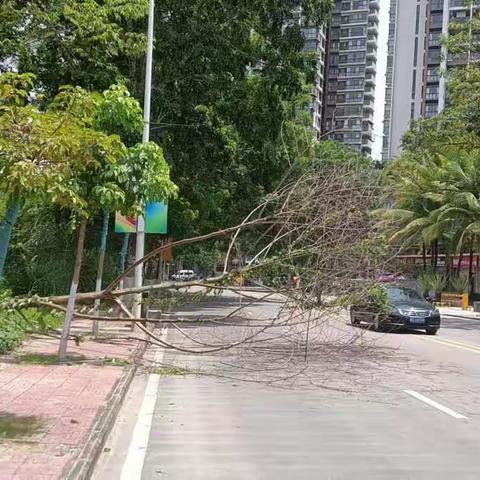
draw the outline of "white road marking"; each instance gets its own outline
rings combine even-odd
[[[429,398],[415,391],[411,390],[404,390],[404,394],[405,393],[433,407],[451,416],[456,419],[467,419],[467,417]]]
[[[150,374],[148,380],[143,401],[139,413],[127,454],[122,470],[120,480],[140,480],[145,460],[153,418],[157,398],[160,375],[156,374]],[[164,349],[158,346],[154,358],[154,363],[161,363],[164,355]],[[163,327],[160,338],[164,339],[167,333],[168,327]]]

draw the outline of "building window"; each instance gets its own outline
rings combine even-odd
[[[439,80],[439,73],[438,68],[434,67],[430,67],[427,71],[427,82],[438,82]]]
[[[443,14],[441,13],[436,13],[431,15],[431,25],[430,23],[431,28],[435,29],[436,28],[442,28],[443,26]]]
[[[413,71],[412,86],[412,99],[415,99],[416,93],[416,70]]]
[[[431,100],[429,101],[436,100],[434,101],[438,100],[439,96],[439,86],[437,85],[428,85],[426,91],[426,100]]]
[[[441,32],[431,32],[430,34],[429,32],[428,42],[428,46],[431,47],[439,47],[441,44],[440,37],[441,39]]]
[[[416,10],[416,19],[415,34],[418,35],[419,33],[419,29],[420,11],[420,5],[417,5]]]
[[[425,112],[425,116],[426,118],[430,118],[436,116],[438,113],[438,106],[436,103],[432,103],[430,104],[426,104]]]
[[[433,50],[431,50],[428,52],[427,59],[428,64],[440,64],[441,62],[441,50],[437,49]]]

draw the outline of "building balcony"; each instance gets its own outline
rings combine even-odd
[[[364,102],[363,97],[359,99],[346,99],[342,101],[338,100],[337,100],[336,104],[340,106],[351,105],[364,105]]]
[[[339,63],[339,68],[351,66],[365,65],[365,59],[359,60],[351,59],[353,60],[349,60]]]
[[[443,0],[433,0],[430,7],[432,12],[444,11],[443,10],[444,3]]]
[[[357,35],[353,35],[349,32],[345,35],[340,35],[340,38],[341,40],[356,39],[366,38],[366,35],[364,34]],[[351,29],[345,29],[349,31]]]
[[[362,115],[361,110],[361,108],[358,113],[346,112],[345,112],[343,108],[340,108],[336,111],[335,118],[338,119],[346,118],[346,119],[357,116]]]
[[[367,98],[364,102],[364,110],[368,112],[370,112],[369,111],[373,113],[374,109],[374,101],[372,100],[367,100]]]
[[[346,86],[343,88],[338,88],[338,90],[337,91],[342,93],[351,92],[355,92],[362,91],[364,90],[364,86],[358,86],[354,87],[350,86]]]
[[[364,121],[368,121],[372,123],[373,124],[374,117],[373,113],[369,110],[363,112],[363,117],[362,117]]]
[[[355,52],[366,52],[365,47],[365,45],[361,46],[353,46],[344,48],[340,47],[338,51],[342,53],[346,52],[350,53]]]
[[[368,12],[369,10],[369,8],[367,4],[366,6],[362,6],[355,8],[347,8],[342,10],[342,13],[357,13]]]

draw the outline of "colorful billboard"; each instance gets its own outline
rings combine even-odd
[[[153,202],[147,204],[145,216],[146,225],[145,226],[145,233],[154,234],[167,234],[168,212],[168,205],[162,202]],[[116,212],[115,231],[117,233],[136,233],[136,218],[128,217]]]

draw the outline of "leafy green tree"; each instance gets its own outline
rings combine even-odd
[[[156,4],[156,35],[152,138],[163,146],[172,169],[172,178],[180,186],[181,197],[171,205],[172,233],[176,238],[196,234],[236,223],[248,213],[266,193],[271,191],[296,159],[298,136],[292,134],[295,128],[304,132],[296,121],[308,107],[309,99],[304,88],[314,80],[315,60],[303,52],[304,41],[299,24],[292,21],[294,10],[303,8],[305,22],[322,23],[334,2],[323,0],[306,1],[298,0],[279,1],[253,0],[239,3],[231,0],[216,2],[169,0]]]
[[[162,149],[153,142],[138,144],[127,150],[118,135],[106,135],[89,128],[98,137],[105,137],[112,140],[109,148],[97,151],[95,161],[74,165],[74,173],[68,181],[68,190],[72,198],[78,198],[80,209],[71,204],[73,218],[79,222],[77,249],[75,265],[60,346],[60,358],[65,360],[68,337],[75,304],[75,297],[79,284],[86,230],[88,220],[102,212],[116,210],[136,214],[144,211],[147,201],[165,201],[176,193],[177,187],[170,179],[168,166],[164,158]],[[66,104],[77,105],[76,98],[80,99],[80,103],[88,103],[86,92],[77,88],[62,91],[66,98],[71,94],[71,100]],[[79,113],[87,128],[100,123],[95,114],[90,118],[84,118],[85,108],[80,108]],[[118,121],[124,131],[129,124],[128,120],[119,117]],[[125,92],[119,89],[112,91],[120,94],[119,99],[121,105],[125,99]],[[53,106],[60,105],[66,102],[62,97],[59,102],[54,99]],[[104,98],[110,98],[108,91]],[[107,221],[104,216],[104,226]],[[95,103],[94,96],[91,103]],[[110,101],[107,105],[114,103]]]
[[[72,172],[79,166],[95,163],[97,151],[121,153],[124,148],[118,138],[105,135],[85,127],[83,120],[76,117],[74,108],[59,109],[57,103],[53,103],[52,107],[42,112],[30,101],[34,87],[34,76],[27,74],[4,73],[0,78],[0,188],[7,202],[6,213],[0,225],[0,276],[2,275],[11,232],[23,201],[26,197],[55,203],[74,210],[82,209],[82,200],[70,187]]]
[[[130,63],[143,59],[146,46],[145,31],[145,22],[148,6],[148,0],[15,0],[3,0],[0,9],[0,64],[16,66],[20,72],[33,72],[37,77],[44,91],[51,100],[55,96],[62,85],[78,85],[91,90],[104,90],[125,77],[125,73]]]
[[[41,112],[28,99],[34,91],[34,76],[8,73],[0,76],[0,85],[3,94],[0,112],[0,168],[2,172],[0,188],[12,200],[3,223],[8,234],[1,237],[6,250],[12,225],[8,212],[18,211],[21,198],[28,197],[56,204],[71,212],[71,221],[79,225],[76,261],[62,337],[60,356],[65,357],[67,339],[80,277],[87,222],[101,211],[119,210],[136,213],[143,210],[147,201],[165,200],[176,192],[176,187],[169,178],[169,170],[160,147],[153,143],[135,145],[129,149],[123,143],[118,135],[109,135],[92,128],[101,121],[95,117],[99,107],[98,95],[90,95],[79,87],[64,87],[45,112]],[[125,92],[118,89],[120,101],[125,99]]]
[[[314,78],[316,59],[302,51],[304,43],[296,13],[301,10],[304,22],[323,24],[334,2],[330,0],[250,0],[241,3],[231,0],[213,2],[177,0],[157,2],[156,11],[154,96],[152,138],[163,147],[172,169],[172,177],[181,188],[182,196],[171,204],[171,231],[177,238],[234,223],[253,207],[260,198],[272,189],[297,157],[300,137],[303,144],[306,129],[297,120],[310,105],[307,93]],[[36,74],[47,101],[53,99],[61,85],[69,84],[100,91],[123,79],[138,98],[142,97],[147,0],[120,1],[116,0],[26,0],[6,0],[1,6],[0,57],[6,65],[15,65],[22,71],[30,71]]]

